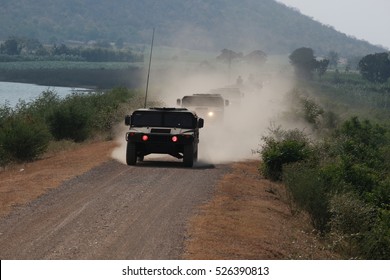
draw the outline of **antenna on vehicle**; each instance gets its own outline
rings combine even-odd
[[[150,55],[148,71],[147,80],[146,88],[145,99],[144,108],[146,108],[147,102],[148,89],[150,73],[151,63],[152,55],[154,40],[155,28],[153,28],[153,32],[151,46]]]

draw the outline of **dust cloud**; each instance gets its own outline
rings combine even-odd
[[[158,69],[151,72],[150,84],[154,84],[151,88],[150,99],[160,101],[167,107],[177,107],[176,100],[186,95],[191,95],[197,93],[208,93],[214,89],[229,86],[239,87],[244,94],[240,105],[232,103],[225,107],[224,120],[219,123],[211,123],[205,118],[205,127],[200,130],[199,161],[203,163],[214,164],[231,162],[249,159],[258,159],[259,155],[252,152],[258,150],[261,144],[261,137],[267,134],[272,123],[277,123],[281,116],[290,107],[286,102],[285,94],[293,87],[293,80],[287,65],[278,67],[265,65],[260,69],[253,69],[246,65],[232,65],[230,69],[226,65],[215,61],[198,63],[190,66],[175,59],[168,69]],[[119,147],[113,151],[112,157],[124,163],[126,151],[125,131],[129,128],[124,126],[118,129],[118,139]],[[237,85],[236,80],[241,75],[243,84]],[[146,161],[153,155],[145,156]]]

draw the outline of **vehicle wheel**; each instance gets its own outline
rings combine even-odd
[[[134,143],[128,142],[127,145],[126,157],[126,161],[127,165],[136,165],[137,157],[136,145]]]
[[[194,148],[192,144],[184,146],[183,161],[184,165],[187,167],[192,167],[194,162]]]
[[[198,160],[198,148],[196,145],[196,151],[194,153],[194,161],[197,162]]]

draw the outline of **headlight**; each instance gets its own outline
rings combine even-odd
[[[209,113],[208,111],[208,117],[213,117],[214,116],[214,112],[210,111]]]

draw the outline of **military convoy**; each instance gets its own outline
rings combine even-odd
[[[185,108],[151,108],[147,109],[138,109],[131,114],[125,117],[125,124],[130,126],[129,130],[126,134],[127,147],[126,156],[126,163],[129,165],[136,165],[137,161],[143,161],[145,156],[153,153],[162,154],[168,154],[179,159],[183,159],[184,166],[188,167],[192,167],[197,160],[198,156],[199,130],[204,126],[204,120],[198,117],[196,113],[192,112]]]
[[[220,93],[227,94],[237,102],[243,96],[235,90],[229,91],[224,90],[219,93],[195,94],[185,96],[177,100],[177,105],[181,108],[169,108],[165,107],[159,108],[139,109],[134,111],[132,114],[125,117],[125,124],[129,126],[129,130],[126,134],[127,147],[126,154],[126,163],[129,165],[136,165],[137,161],[143,161],[145,156],[152,154],[167,154],[182,160],[185,166],[191,168],[198,158],[199,129],[204,126],[204,118],[210,124],[220,124],[224,117],[224,108],[229,105],[229,100],[225,99]]]

